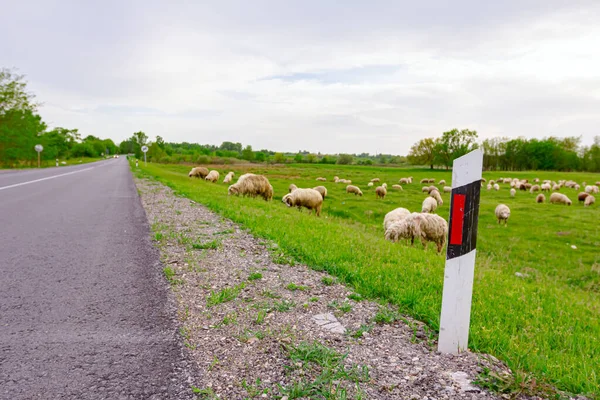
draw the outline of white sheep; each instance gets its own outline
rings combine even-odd
[[[327,179],[323,177],[319,177],[315,179],[318,181],[323,181],[323,182],[327,181]]]
[[[290,184],[288,188],[288,193],[290,193],[299,188],[294,184]]]
[[[540,186],[536,184],[537,185],[533,185],[530,189],[530,193],[532,193],[533,195],[533,193],[541,190]]]
[[[356,195],[363,196],[363,194],[361,190],[356,186],[352,185],[348,185],[346,188],[346,193],[351,193]]]
[[[422,204],[422,213],[433,213],[436,211],[437,207],[437,200],[431,197],[426,197]]]
[[[387,186],[388,188],[387,184],[388,183],[383,183],[381,186],[387,190]]]
[[[228,191],[229,195],[257,197],[258,196],[262,197],[265,201],[271,200],[273,196],[273,188],[265,176],[248,173],[242,175],[235,184],[229,186]]]
[[[571,200],[565,195],[561,193],[555,192],[551,194],[550,199],[550,203],[555,204],[555,203],[560,204],[565,204],[569,206],[572,204]]]
[[[312,189],[297,189],[292,192],[285,195],[281,200],[289,207],[297,207],[300,209],[304,207],[312,211],[315,210],[316,216],[320,216],[323,200],[321,193],[316,190]]]
[[[511,188],[510,192],[510,196],[514,198],[516,194],[516,190],[513,188]]]
[[[422,215],[418,213],[409,214],[403,218],[390,224],[388,228],[385,231],[384,235],[385,239],[393,242],[397,242],[403,239],[410,240],[411,244],[414,244],[414,239],[416,235],[414,221],[414,215]]]
[[[430,197],[434,198],[436,201],[438,206],[439,206],[443,205],[443,201],[440,194],[438,190],[433,190],[429,193],[430,195]]]
[[[409,178],[402,178],[399,180],[399,184],[404,185],[406,185],[410,183],[409,180]]]
[[[203,179],[204,178],[209,174],[209,170],[207,168],[203,167],[195,167],[189,172],[188,177],[194,177]]]
[[[368,187],[370,187],[374,186],[374,183],[373,182],[369,182],[368,185]]]
[[[585,207],[588,207],[595,203],[595,197],[592,195],[590,195],[586,197],[584,204]]]
[[[591,195],[590,194],[585,192],[581,192],[579,193],[578,194],[578,201],[580,202],[584,202],[587,197]]]
[[[541,191],[546,192],[546,191],[549,192],[551,191],[552,187],[550,183],[544,182],[541,186]]]
[[[231,171],[225,177],[223,181],[223,183],[230,183],[232,180],[235,172]]]
[[[488,191],[492,189],[493,185],[492,187],[492,184],[487,184],[487,189]]]
[[[536,196],[536,202],[539,203],[544,203],[546,199],[544,194],[542,193],[541,193]]]
[[[451,193],[452,191],[452,187],[448,186],[444,186],[443,188],[443,192],[446,193]]]
[[[405,208],[399,207],[387,213],[384,218],[383,224],[384,232],[387,231],[390,226],[394,223],[399,221],[403,219],[407,216],[410,215],[410,211]]]
[[[219,179],[219,172],[215,170],[211,170],[208,175],[204,178],[207,181],[209,181],[214,183],[218,181]]]
[[[496,182],[493,186],[493,187],[495,191],[499,191],[500,189],[500,187]]]
[[[446,185],[446,181],[444,180],[440,180],[438,183],[438,185],[442,186]]]
[[[509,218],[510,216],[510,211],[509,207],[504,204],[500,204],[496,207],[495,212],[495,214],[499,224],[503,221],[504,221],[504,226],[506,226]]]
[[[382,186],[379,186],[375,189],[376,197],[378,200],[379,198],[384,199],[387,194],[387,190],[386,188]]]
[[[553,184],[552,191],[554,191],[555,192],[560,191],[561,187],[560,185],[556,184],[554,186]]]
[[[402,186],[398,184],[393,184],[395,185],[392,185],[393,190],[394,189],[403,190]]]
[[[318,186],[313,188],[315,190],[316,190],[322,195],[323,199],[325,199],[327,195],[327,190],[325,186]]]
[[[422,186],[422,192],[425,193],[429,193],[429,188],[428,186],[424,186],[423,188]]]
[[[380,178],[374,178],[369,182],[378,183],[380,182]]]
[[[440,254],[445,244],[448,231],[448,225],[445,219],[435,214],[422,214],[414,213],[417,214],[413,218],[415,236],[420,238],[423,245],[427,249],[427,242],[432,242],[436,243],[438,252]]]

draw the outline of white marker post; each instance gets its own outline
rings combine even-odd
[[[468,342],[476,250],[476,242],[483,160],[483,152],[478,149],[453,161],[452,187],[447,254],[444,277],[444,281],[438,350],[443,353],[457,354],[468,348]]]
[[[43,150],[43,146],[40,144],[38,144],[34,146],[35,151],[38,153],[38,168],[40,168],[40,157],[41,153]]]
[[[144,154],[144,160],[145,166],[147,166],[146,161],[146,154],[148,150],[148,148],[145,144],[141,149]]]

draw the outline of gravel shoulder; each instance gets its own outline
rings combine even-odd
[[[349,288],[337,283],[334,277],[287,260],[273,243],[254,237],[241,227],[189,199],[174,195],[171,189],[157,182],[141,179],[135,179],[165,270],[165,274],[176,297],[181,334],[192,359],[197,363],[200,373],[195,379],[198,398],[244,399],[249,398],[415,399],[489,399],[502,398],[473,385],[472,381],[486,368],[499,373],[508,371],[501,363],[490,357],[467,353],[458,356],[442,355],[435,351],[435,338],[423,324],[399,314],[391,307],[362,299]]]

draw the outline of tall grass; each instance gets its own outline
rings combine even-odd
[[[559,388],[574,393],[599,394],[600,380],[600,250],[599,207],[585,208],[577,203],[575,190],[562,189],[575,202],[571,207],[534,203],[535,195],[520,191],[513,200],[506,185],[498,193],[482,190],[469,348],[474,351],[489,353],[507,362],[513,371],[530,374]],[[374,191],[365,184],[372,178],[379,177],[391,187],[400,177],[412,175],[417,183],[423,177],[451,180],[451,172],[368,167],[313,166],[255,167],[252,172],[266,174],[274,187],[276,198],[273,202],[227,196],[226,186],[187,178],[188,167],[148,165],[141,173],[157,178],[178,192],[249,228],[256,235],[275,241],[287,255],[316,269],[328,271],[366,297],[381,298],[399,306],[401,310],[425,322],[434,329],[438,330],[445,257],[437,255],[433,245],[425,252],[419,243],[413,248],[406,245],[389,243],[383,239],[382,222],[384,214],[399,206],[418,211],[424,196],[418,183],[406,186],[400,191],[389,188],[387,199],[376,201]],[[328,196],[320,219],[287,207],[277,199],[285,194],[290,183],[303,187],[313,187],[320,183],[314,180],[318,175],[327,177]],[[550,179],[571,179],[590,182],[600,180],[599,175],[574,173],[524,172],[483,174],[488,179],[503,176]],[[345,185],[330,182],[334,175],[351,180],[363,189],[363,198],[345,194]],[[507,227],[499,227],[494,216],[494,208],[501,202],[510,206],[512,214]],[[447,219],[449,211],[449,195],[443,193],[444,203],[437,212]],[[248,170],[248,166],[232,168],[238,176]]]

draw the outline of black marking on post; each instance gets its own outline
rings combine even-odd
[[[469,184],[452,189],[451,206],[450,211],[447,253],[447,259],[452,259],[461,256],[470,252],[476,248],[479,209],[481,185],[481,180],[477,180]],[[454,199],[456,194],[460,194],[465,195],[464,213],[462,235],[462,244],[451,244],[451,236],[453,223],[458,223],[458,221],[453,221],[453,215]]]

